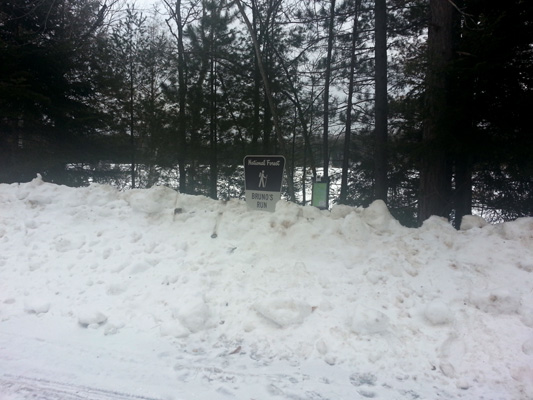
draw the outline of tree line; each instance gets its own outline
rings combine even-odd
[[[95,182],[109,182],[129,188],[168,184],[188,194],[202,194],[214,198],[243,197],[242,159],[247,154],[283,154],[286,158],[286,198],[308,205],[310,186],[316,178],[330,181],[331,202],[364,207],[377,198],[386,202],[394,216],[407,226],[416,226],[432,215],[445,217],[459,227],[462,216],[475,212],[494,222],[533,215],[533,139],[529,117],[533,96],[533,5],[527,1],[458,0],[161,0],[145,10],[123,0],[4,0],[0,5],[0,183],[28,181],[40,173],[49,181],[77,186]]]

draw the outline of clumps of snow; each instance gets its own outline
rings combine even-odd
[[[377,382],[377,378],[374,374],[370,373],[366,372],[368,373],[353,373],[349,378],[351,384],[357,387],[358,387],[366,385],[371,386],[375,386]]]
[[[85,237],[82,235],[78,236],[72,235],[61,235],[55,238],[55,248],[57,252],[67,252],[80,249],[85,243]]]
[[[127,285],[121,282],[113,281],[112,281],[108,284],[106,292],[108,295],[117,296],[123,294],[127,289]]]
[[[140,189],[131,190],[125,193],[124,198],[134,210],[149,214],[155,214],[160,213],[166,210],[174,210],[179,194],[170,188],[163,186],[156,186],[146,190]]]
[[[467,215],[463,216],[461,221],[460,230],[464,231],[469,230],[475,228],[483,228],[483,227],[488,225],[488,222],[483,218],[479,216],[473,215]]]
[[[129,270],[129,274],[141,274],[145,272],[151,268],[151,266],[148,262],[144,261],[140,261],[135,263],[134,264]]]
[[[444,325],[453,321],[453,314],[450,307],[441,301],[435,300],[426,305],[424,312],[424,316],[427,321],[432,325],[438,326],[439,325]]]
[[[106,315],[98,309],[93,307],[82,307],[77,313],[78,324],[83,327],[87,328],[88,327],[97,327],[104,324],[108,319],[107,315]]]
[[[435,231],[440,232],[455,233],[455,229],[451,225],[446,218],[437,216],[432,216],[425,220],[422,225],[419,229],[421,231]]]
[[[35,178],[28,183],[27,186],[30,188],[34,188],[41,185],[45,184],[45,183],[42,178],[42,175],[39,173],[37,173]]]
[[[533,260],[522,260],[517,263],[518,268],[525,271],[530,273],[533,272]]]
[[[47,300],[41,297],[32,297],[25,299],[24,308],[25,312],[32,314],[42,314],[47,313],[50,309],[51,305],[50,301]]]
[[[289,202],[285,201],[278,201],[275,208],[276,212],[271,215],[271,226],[281,228],[281,230],[287,229],[296,224],[299,218],[302,218],[303,214],[302,208],[294,203]]]
[[[312,306],[304,301],[292,298],[276,297],[272,297],[258,301],[254,304],[254,308],[262,317],[278,326],[282,328],[292,325],[301,325],[307,317],[312,313]]]
[[[513,292],[507,288],[495,288],[482,291],[473,291],[470,296],[470,303],[480,310],[489,313],[496,315],[501,314],[513,314],[519,312],[521,305],[521,300],[520,295],[515,292]]]
[[[104,335],[114,335],[118,333],[119,333],[120,329],[124,328],[125,327],[125,323],[121,321],[116,321],[113,319],[107,319],[105,322]]]
[[[366,372],[364,373],[354,373],[348,377],[351,384],[357,388],[357,393],[363,398],[374,398],[378,395],[375,391],[375,387],[378,381],[377,376],[371,373]]]
[[[380,200],[376,200],[370,204],[368,208],[367,208],[362,211],[362,215],[365,222],[370,226],[378,231],[382,232],[389,231],[392,229],[399,228],[400,226],[399,222],[391,215],[384,201]]]
[[[352,313],[349,323],[350,330],[355,333],[361,335],[373,335],[386,333],[389,329],[389,317],[381,311],[364,306],[358,305]]]
[[[166,336],[178,338],[184,338],[190,335],[191,331],[182,325],[182,323],[177,320],[172,320],[168,321],[161,322],[160,328],[160,332],[161,336]]]
[[[505,239],[509,240],[518,241],[530,249],[533,249],[533,218],[519,218],[514,221],[505,223],[500,225],[500,230],[501,234]]]
[[[331,218],[336,220],[338,219],[342,219],[349,215],[349,214],[354,213],[354,208],[346,205],[334,205],[331,210],[330,213]]]
[[[525,341],[522,345],[522,349],[523,353],[529,356],[533,356],[533,337],[531,337]]]
[[[390,275],[382,271],[370,270],[365,273],[365,275],[366,279],[371,283],[375,285],[381,282],[385,283],[388,279]]]
[[[527,306],[522,306],[519,311],[520,317],[523,324],[530,328],[533,328],[533,307]]]
[[[351,212],[346,215],[341,221],[341,231],[347,240],[355,242],[362,242],[367,240],[370,234],[370,229],[368,224],[361,217],[360,213]]]
[[[191,333],[195,333],[208,328],[211,314],[210,310],[202,296],[189,296],[181,299],[180,304],[175,306],[172,312],[172,316],[186,329]],[[181,329],[178,326],[174,321],[168,326],[164,326],[161,333],[179,337],[181,336],[175,333]]]

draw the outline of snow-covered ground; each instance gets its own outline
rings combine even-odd
[[[494,226],[472,216],[461,231],[455,231],[446,221],[433,217],[417,230],[400,226],[380,201],[366,209],[335,206],[330,212],[279,201],[275,213],[248,211],[243,201],[218,202],[203,197],[183,195],[165,187],[121,192],[109,186],[97,185],[76,189],[50,184],[38,178],[26,184],[0,185],[0,399],[199,399],[296,399],[300,400],[407,399],[493,399],[524,400],[533,398],[533,217]]]

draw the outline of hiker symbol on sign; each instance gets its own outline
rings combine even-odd
[[[266,184],[268,176],[267,174],[266,176],[263,169],[259,175],[259,179],[260,178],[258,187],[261,187],[266,188]]]

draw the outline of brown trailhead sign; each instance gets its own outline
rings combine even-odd
[[[284,156],[274,155],[260,155],[256,156],[246,156],[244,160],[246,201],[248,208],[254,210],[275,211],[275,205],[281,198],[281,191],[285,161]]]

